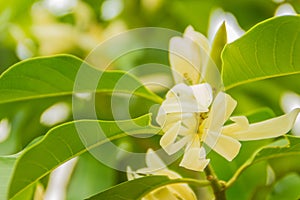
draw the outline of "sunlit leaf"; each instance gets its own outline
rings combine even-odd
[[[51,129],[43,139],[26,150],[24,152],[17,161],[9,191],[9,197],[13,197],[51,172],[57,167],[65,162],[90,150],[92,150],[109,141],[136,134],[154,134],[158,133],[159,129],[149,125],[150,121],[150,115],[146,115],[133,120],[115,121],[117,122],[109,121],[83,120],[64,124]]]
[[[47,98],[60,96],[71,95],[75,92],[106,92],[104,93],[119,92],[129,94],[134,94],[157,102],[161,101],[159,97],[147,89],[138,81],[134,77],[127,73],[119,71],[101,71],[94,68],[73,56],[67,55],[58,55],[58,56],[35,58],[18,63],[0,75],[0,104],[11,102],[15,102],[23,100]],[[117,81],[126,81],[121,84]],[[76,84],[82,84],[80,85],[76,87]],[[79,80],[78,81],[78,77],[83,79]],[[93,83],[97,83],[94,86]]]
[[[226,90],[240,85],[255,81],[274,77],[283,76],[300,73],[300,57],[298,53],[300,50],[300,35],[298,34],[300,30],[300,16],[283,16],[270,19],[258,24],[248,31],[244,36],[232,43],[227,45],[224,50],[222,55],[223,63],[223,79]]]
[[[38,136],[45,134],[49,127],[40,124],[40,117],[44,110],[56,103],[61,102],[68,103],[71,108],[72,95],[80,90],[80,92],[85,92],[89,91],[97,93],[94,101],[82,101],[82,118],[89,119],[85,107],[94,103],[97,114],[101,110],[99,117],[106,116],[107,109],[110,109],[111,102],[107,94],[113,92],[131,95],[135,95],[144,100],[144,105],[149,105],[151,101],[156,103],[162,100],[156,95],[143,86],[139,81],[129,74],[121,71],[111,71],[103,72],[92,67],[75,57],[68,55],[58,55],[58,56],[35,58],[20,62],[10,68],[0,76],[0,120],[3,118],[8,118],[12,126],[10,137],[0,145],[0,155],[6,155],[15,153],[21,150],[33,139]],[[146,108],[141,108],[139,115],[134,114],[133,116],[139,116],[145,113]],[[78,81],[79,76],[84,77]],[[94,85],[91,80],[96,80]],[[121,104],[115,103],[114,107]],[[70,120],[70,115],[67,120]]]

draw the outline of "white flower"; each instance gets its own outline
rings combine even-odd
[[[239,141],[255,140],[278,137],[288,132],[292,127],[300,109],[295,109],[289,113],[275,118],[252,124],[250,124],[245,116],[230,117],[237,104],[237,102],[228,94],[221,92],[215,97],[211,106],[212,98],[212,91],[208,83],[189,86],[182,84],[175,85],[168,93],[165,100],[160,107],[157,118],[157,122],[161,125],[164,132],[165,132],[160,141],[162,148],[169,154],[174,154],[185,146],[185,152],[180,165],[186,168],[202,172],[209,162],[209,159],[206,159],[206,153],[203,144],[205,144],[230,162],[238,153],[241,145]],[[230,118],[234,123],[224,126],[224,123]]]
[[[172,67],[173,76],[176,83],[188,83],[192,85],[198,83],[202,81],[204,77],[204,70],[205,72],[204,65],[205,67],[209,58],[210,46],[209,42],[205,36],[198,32],[194,31],[193,26],[188,26],[183,34],[183,38],[179,37],[173,37],[170,41],[169,51],[169,55],[170,63]]]
[[[219,92],[214,96],[211,86],[207,83],[202,83],[206,77],[211,75],[212,70],[208,69],[207,62],[209,58],[207,54],[210,50],[207,39],[199,33],[194,31],[192,27],[188,27],[185,32],[183,38],[177,37],[172,38],[170,42],[170,61],[173,72],[174,79],[177,84],[167,93],[166,98],[159,110],[156,120],[164,132],[160,142],[161,147],[170,155],[175,153],[185,147],[184,155],[180,165],[186,168],[197,171],[203,171],[209,162],[206,158],[206,153],[205,146],[212,149],[229,161],[235,158],[239,151],[241,146],[240,141],[255,140],[278,137],[288,132],[292,127],[300,109],[295,109],[289,113],[281,116],[258,123],[250,124],[245,116],[230,117],[236,106],[237,102],[229,95],[223,92]],[[233,123],[224,127],[225,122],[230,119]],[[218,90],[220,88],[213,88]],[[189,86],[184,83],[190,84]]]
[[[138,178],[148,175],[158,175],[167,176],[171,179],[183,178],[180,175],[175,172],[168,169],[163,162],[155,153],[152,149],[148,149],[146,156],[146,162],[147,168],[143,168],[133,172],[129,166],[127,169],[127,174],[128,180],[132,180]],[[192,189],[186,184],[182,183],[177,183],[179,184],[174,184],[162,187],[155,190],[143,197],[142,200],[158,200],[162,199],[179,200],[197,200],[197,198]]]

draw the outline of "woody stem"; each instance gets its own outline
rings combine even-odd
[[[205,169],[204,171],[206,175],[207,180],[211,182],[211,186],[213,190],[214,194],[216,200],[226,200],[225,189],[225,184],[221,181],[219,180],[210,164]]]

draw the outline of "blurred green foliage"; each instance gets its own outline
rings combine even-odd
[[[289,0],[278,3],[271,0],[135,0],[119,0],[121,7],[116,15],[110,18],[106,16],[103,7],[108,0],[78,0],[62,9],[58,7],[49,7],[46,0],[16,0],[8,1],[0,0],[0,73],[12,65],[21,60],[32,57],[65,53],[71,54],[84,58],[101,42],[120,32],[139,27],[163,27],[182,32],[190,23],[197,30],[207,35],[210,24],[210,18],[213,11],[219,8],[231,13],[235,16],[239,25],[246,31],[258,23],[273,16],[279,6],[285,3],[290,3],[298,14],[300,10],[300,0]],[[291,199],[300,194],[295,192],[300,184],[298,156],[291,156],[286,158],[271,159],[269,163],[262,162],[251,167],[240,178],[236,184],[240,186],[229,190],[229,196],[235,198],[240,197],[238,191],[243,191],[244,198],[262,199],[266,198],[273,199],[283,198],[281,191],[288,191]],[[30,137],[25,139],[10,137],[0,147],[0,154],[15,153],[21,150],[32,140],[36,137],[45,134],[51,127],[47,127],[39,123],[41,113],[47,108],[59,101],[64,101],[71,106],[71,98],[62,97],[57,99],[23,101],[17,103],[12,106],[8,104],[0,105],[0,118],[8,117],[12,124],[11,136],[31,132]],[[287,90],[300,93],[299,82],[300,75],[275,78],[252,83],[235,88],[228,91],[239,102],[236,113],[241,114],[250,113],[256,109],[268,107],[267,112],[254,118],[270,118],[273,112],[280,115],[283,111],[280,105],[280,98]],[[74,170],[68,190],[69,197],[73,199],[81,199],[126,179],[124,175],[98,163],[87,153],[79,157],[78,164]],[[128,55],[116,61],[111,68],[116,69],[129,70],[138,65],[152,62],[168,65],[168,53],[148,49]],[[222,158],[212,153],[211,155],[214,159],[213,164],[222,163],[225,168],[216,168],[216,173],[226,181],[256,148],[266,144],[271,141],[261,141],[254,144],[244,143],[240,156],[230,164]],[[113,119],[110,106],[111,96],[104,94],[97,94],[96,99],[99,103],[96,108],[99,118],[107,120]],[[153,102],[137,98],[131,100],[132,117],[137,117],[155,108]],[[271,166],[276,176],[275,182],[270,185],[265,185],[265,180],[268,175],[266,169],[267,164]],[[13,164],[15,158],[1,159],[0,164],[6,166]],[[182,173],[194,177],[200,176],[182,169]],[[133,145],[129,148],[143,149],[143,142],[138,145]],[[159,96],[164,96],[166,91],[159,91]],[[87,185],[81,190],[76,189],[83,184]],[[85,177],[87,171],[92,172],[94,176],[89,175]],[[120,99],[120,109],[124,100]],[[73,120],[70,116],[64,121]],[[290,193],[288,186],[293,185]],[[124,143],[131,141],[125,138]],[[249,187],[253,189],[250,194]],[[11,173],[8,169],[7,173]]]

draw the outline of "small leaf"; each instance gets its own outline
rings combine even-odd
[[[222,75],[225,87],[227,90],[236,86],[263,79],[300,73],[300,57],[298,53],[300,50],[300,16],[282,16],[269,19],[255,26],[251,29],[243,36],[234,42],[227,45],[222,53],[223,67]]]
[[[57,167],[65,162],[90,150],[93,150],[109,141],[110,141],[125,137],[129,135],[140,134],[157,134],[161,129],[149,125],[151,120],[150,115],[146,115],[132,120],[114,121],[82,120],[63,124],[50,130],[43,139],[25,150],[17,161],[9,190],[9,197],[12,198],[51,172]]]

